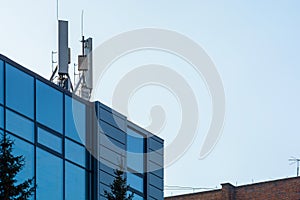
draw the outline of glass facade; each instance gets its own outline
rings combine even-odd
[[[65,151],[66,159],[67,159],[74,162],[79,165],[84,166],[86,161],[85,156],[85,147],[68,139],[66,139],[65,142]]]
[[[6,83],[6,106],[32,119],[33,119],[34,115],[34,78],[31,76],[17,69],[9,64],[6,64],[6,79],[5,77]]]
[[[13,153],[16,155],[23,155],[25,158],[25,164],[23,170],[19,173],[18,173],[16,178],[21,182],[21,181],[34,177],[34,146],[29,143],[21,139],[10,134],[8,134],[8,137],[14,141],[14,145]]]
[[[51,149],[61,154],[62,154],[62,137],[55,135],[54,134],[47,131],[41,128],[38,128],[37,135],[38,140],[37,142],[42,145]]]
[[[3,104],[4,96],[4,63],[1,59],[0,61],[0,104]]]
[[[37,191],[30,199],[54,199],[58,200],[73,199],[89,199],[90,195],[87,189],[89,186],[88,178],[90,173],[89,162],[90,157],[86,155],[86,150],[81,139],[85,140],[86,128],[85,115],[86,109],[86,105],[76,100],[75,107],[78,111],[70,114],[72,107],[72,97],[66,94],[62,91],[46,81],[35,75],[25,72],[17,66],[0,60],[0,131],[5,131],[14,142],[15,146],[13,152],[17,155],[24,155],[25,159],[25,167],[17,176],[17,180],[21,182],[29,178],[36,177]],[[77,125],[77,117],[81,121]]]
[[[65,180],[66,184],[65,186],[66,188],[66,200],[82,199],[86,199],[87,193],[86,195],[87,191],[84,189],[87,187],[86,184],[86,172],[84,169],[80,168],[75,165],[70,163],[71,162],[66,162],[65,170],[66,172]]]
[[[66,136],[80,143],[86,144],[85,143],[85,131],[86,123],[85,119],[86,113],[86,106],[82,103],[76,100],[75,100],[68,96],[66,96],[65,101],[65,127],[66,131],[65,132]]]
[[[63,198],[63,160],[60,158],[38,147],[37,152],[37,161],[36,176],[37,180],[36,181],[38,186],[37,187],[37,199],[51,199],[62,200]]]
[[[0,106],[0,128],[4,128],[4,113],[3,112],[4,110],[2,106]]]
[[[128,164],[127,164],[130,169],[137,173],[144,173],[144,151],[145,153],[144,146],[144,138],[142,135],[130,128],[128,128],[127,131],[127,152],[128,150],[127,160]]]
[[[17,176],[18,183],[34,176],[37,187],[36,193],[30,199],[35,200],[45,199],[68,200],[91,200],[104,199],[104,189],[110,190],[109,186],[114,179],[113,169],[93,158],[87,150],[85,145],[97,142],[97,153],[115,166],[121,160],[126,162],[128,171],[126,177],[131,191],[135,193],[134,200],[147,199],[151,191],[147,190],[148,181],[146,172],[148,159],[144,154],[148,151],[148,140],[144,132],[128,125],[126,117],[115,113],[109,108],[98,102],[90,103],[75,97],[68,92],[0,55],[0,132],[8,134],[15,144],[14,153],[25,157],[25,167]],[[99,140],[101,134],[105,135],[117,148],[129,152],[125,155],[109,148]],[[97,120],[102,128],[98,129],[92,120],[87,120],[94,110],[98,113]],[[158,197],[152,195],[152,199],[163,199]],[[159,178],[163,180],[162,175],[158,174]],[[161,183],[161,192],[163,187]]]
[[[135,194],[134,199],[143,199],[144,195],[144,187],[145,181],[144,172],[145,168],[144,164],[145,162],[144,158],[145,150],[145,144],[144,140],[145,140],[143,135],[137,131],[129,127],[128,129],[127,127],[127,167],[129,172],[127,174],[127,181],[130,186],[130,187]]]
[[[34,142],[34,122],[10,110],[6,109],[6,130],[17,135],[26,139],[29,141]]]
[[[59,133],[63,133],[63,94],[59,91],[44,83],[38,80],[36,82],[36,115],[37,121],[46,126],[58,132]]]
[[[143,194],[144,192],[144,182],[143,178],[136,175],[132,173],[127,173],[127,181],[130,186],[130,187],[139,192]]]

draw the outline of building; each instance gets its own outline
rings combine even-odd
[[[300,200],[300,177],[295,177],[293,178],[289,178],[257,183],[247,185],[239,186],[234,186],[229,183],[221,184],[223,189],[214,190],[203,192],[182,195],[169,197],[165,198],[165,200],[284,200]]]
[[[113,170],[121,165],[126,171],[127,181],[135,195],[134,199],[163,199],[163,140],[131,122],[124,116],[99,102],[88,102],[78,97],[9,59],[0,54],[0,134],[7,133],[15,142],[14,154],[25,156],[25,166],[17,178],[21,181],[28,178],[36,177],[37,190],[32,199],[43,200],[47,199],[64,200],[93,200],[104,199],[104,190],[110,191],[109,185],[114,179]]]

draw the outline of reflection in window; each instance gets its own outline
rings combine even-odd
[[[34,78],[31,76],[27,74],[8,64],[6,64],[6,105],[11,108],[33,119],[34,111]]]
[[[134,200],[144,200],[144,198],[139,195],[135,193],[132,194],[134,194],[133,199]],[[128,196],[133,193],[131,191],[127,191],[127,196]]]
[[[134,192],[133,200],[144,200],[144,198],[135,193]],[[133,192],[129,191],[127,192],[127,196],[128,196]]]
[[[63,198],[63,161],[59,158],[45,151],[38,148],[37,151],[37,164],[36,168],[37,188],[37,199],[49,199],[62,200]]]
[[[127,184],[131,186],[130,187],[142,193],[144,192],[144,187],[143,178],[131,173],[127,173]]]
[[[2,106],[0,106],[0,128],[4,128],[4,114],[3,111],[4,113],[3,109],[4,110]]]
[[[68,162],[66,162],[65,169],[65,200],[85,199],[86,199],[86,171],[83,169],[72,164]]]
[[[65,141],[65,157],[71,161],[76,163],[82,166],[85,166],[85,147],[71,141],[67,139]]]
[[[144,200],[144,198],[136,194],[134,194],[133,200]]]
[[[51,87],[42,82],[37,80],[36,85],[36,94],[37,102],[36,100],[37,112],[37,121],[60,133],[62,133],[63,121],[62,116],[63,118],[63,107],[62,100],[63,102],[63,97],[62,93]]]
[[[29,143],[25,142],[25,141],[13,136],[9,134],[8,133],[9,138],[13,140],[14,142],[13,155],[18,156],[24,156],[25,162],[24,168],[17,174],[16,178],[19,182],[20,183],[30,178],[30,179],[34,177],[34,146]]]
[[[0,61],[0,103],[3,104],[4,94],[4,63],[1,59]]]
[[[86,123],[85,121],[86,117],[85,115],[86,109],[84,104],[79,102],[80,101],[75,100],[70,97],[66,95],[65,98],[65,132],[66,136],[71,138],[81,143],[85,144],[85,133]]]
[[[6,130],[11,132],[15,134],[32,142],[34,142],[34,123],[31,121],[7,109],[6,110]]]
[[[62,138],[59,137],[43,129],[39,128],[38,129],[38,143],[39,143],[60,153],[62,153]]]
[[[137,133],[133,130],[129,128],[127,130],[128,135],[127,133],[127,162],[128,167],[139,173],[143,173],[144,171],[144,139],[141,135]]]

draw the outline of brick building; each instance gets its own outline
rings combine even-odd
[[[196,193],[182,195],[170,197],[166,197],[165,200],[300,200],[300,177],[295,177],[293,178],[289,178],[257,183],[235,187],[229,183],[222,184],[222,189]]]

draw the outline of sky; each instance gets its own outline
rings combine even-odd
[[[299,118],[300,108],[300,55],[300,16],[299,12],[300,2],[296,0],[233,1],[235,0],[217,1],[189,0],[185,1],[171,0],[161,1],[129,0],[125,1],[81,0],[59,1],[58,19],[69,20],[69,43],[72,50],[72,63],[69,71],[73,73],[73,64],[77,62],[77,56],[80,52],[81,26],[81,13],[84,9],[84,35],[94,38],[94,48],[114,36],[124,32],[144,28],[155,28],[171,30],[186,36],[201,46],[213,61],[223,83],[226,100],[226,114],[222,134],[212,152],[203,159],[199,159],[200,148],[210,123],[212,113],[210,96],[201,78],[194,77],[194,72],[187,70],[189,66],[176,57],[163,52],[146,51],[134,53],[116,61],[111,69],[113,76],[133,66],[154,62],[171,66],[178,71],[182,71],[183,75],[195,90],[195,94],[199,104],[200,125],[194,142],[181,158],[171,165],[165,168],[165,185],[201,188],[220,188],[220,183],[229,183],[238,185],[296,176],[296,165],[290,165],[288,159],[292,156],[300,158],[299,142],[300,138]],[[51,51],[57,51],[57,9],[55,0],[31,0],[23,1],[11,0],[1,2],[1,12],[0,53],[48,79],[51,75]],[[135,112],[134,106],[141,108],[159,101],[166,106],[167,123],[168,131],[160,134],[165,140],[166,145],[171,143],[175,136],[171,132],[176,132],[180,118],[175,116],[180,110],[175,100],[167,92],[161,92],[160,99],[150,95],[155,89],[163,89],[152,87],[135,96],[131,101],[131,120],[142,126],[147,123],[148,112]],[[119,78],[111,76],[113,81],[103,85],[108,94],[99,99],[110,106],[108,91],[115,86]],[[165,196],[194,192],[192,190],[165,190]]]

